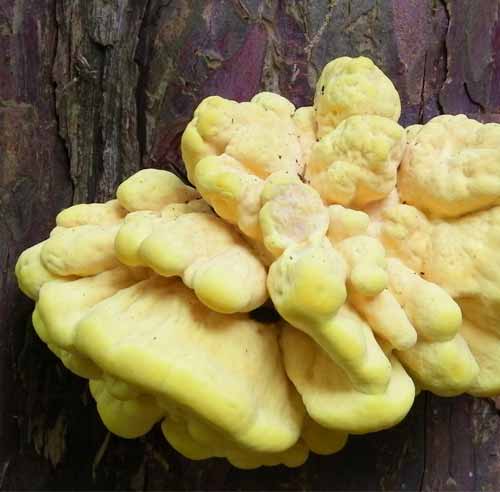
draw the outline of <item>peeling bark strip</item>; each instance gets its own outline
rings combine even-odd
[[[136,88],[138,84],[139,72],[134,56],[147,2],[137,2],[117,0],[61,0],[56,3],[56,17],[58,26],[57,51],[53,72],[54,80],[57,84],[55,93],[59,123],[59,132],[66,144],[70,158],[70,173],[74,188],[74,198],[76,202],[103,200],[110,196],[123,177],[131,174],[140,168],[140,159],[137,128]]]
[[[429,395],[420,395],[407,419],[397,427],[382,433],[351,438],[345,450],[331,458],[314,456],[299,470],[279,468],[242,472],[217,459],[197,464],[184,459],[168,446],[157,429],[144,439],[129,441],[109,436],[101,424],[84,382],[67,373],[37,339],[30,325],[30,303],[18,292],[12,270],[19,252],[48,234],[58,210],[74,202],[109,199],[120,180],[142,167],[155,166],[184,174],[178,151],[179,138],[196,105],[205,96],[216,93],[239,100],[247,99],[259,90],[277,90],[299,105],[310,104],[316,79],[324,63],[340,55],[368,55],[394,80],[403,101],[403,124],[425,121],[441,112],[467,113],[485,121],[500,120],[500,0],[142,0],[1,0],[0,5],[0,47],[3,65],[0,71],[0,377],[0,489],[75,490],[299,490],[500,490],[500,418],[492,402],[472,398],[442,399]]]

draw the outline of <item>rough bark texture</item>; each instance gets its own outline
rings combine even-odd
[[[84,384],[62,368],[35,337],[30,325],[31,303],[18,292],[12,273],[19,252],[47,235],[57,211],[73,202],[107,200],[120,181],[141,167],[158,167],[184,174],[178,151],[179,137],[196,104],[205,96],[216,93],[242,101],[262,89],[278,91],[298,104],[310,103],[315,81],[324,63],[339,55],[368,55],[388,73],[399,89],[404,107],[403,124],[425,121],[436,114],[464,112],[485,121],[500,121],[500,2],[496,0],[289,0],[1,0],[0,5],[0,269],[0,489],[77,490],[191,490],[195,489],[300,490],[500,490],[500,418],[492,401],[468,398],[444,399],[422,394],[404,423],[389,431],[351,438],[345,450],[332,457],[311,457],[306,466],[292,470],[280,468],[241,472],[218,460],[194,464],[174,453],[156,430],[146,438],[128,442],[105,433]]]

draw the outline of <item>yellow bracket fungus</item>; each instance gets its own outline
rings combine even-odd
[[[157,423],[170,445],[191,460],[224,457],[234,466],[245,469],[282,464],[292,467],[302,465],[310,453],[329,454],[341,451],[349,436],[389,428],[404,419],[420,389],[446,397],[463,393],[485,397],[500,394],[500,206],[500,126],[447,115],[404,129],[397,123],[401,110],[399,96],[391,81],[368,59],[343,57],[329,62],[318,79],[313,107],[297,108],[282,96],[264,92],[241,104],[212,95],[201,102],[183,133],[181,149],[191,187],[167,170],[143,169],[120,184],[115,198],[103,204],[79,204],[60,212],[49,237],[20,254],[15,271],[20,289],[36,303],[32,318],[37,335],[71,372],[89,380],[90,391],[105,427],[121,437],[134,438],[149,432]],[[265,305],[276,310],[281,318],[267,324],[251,312]]]

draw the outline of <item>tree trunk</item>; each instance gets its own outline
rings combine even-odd
[[[185,173],[179,158],[179,138],[196,105],[207,95],[216,94],[245,101],[259,90],[278,91],[298,105],[311,104],[314,84],[323,65],[335,56],[369,55],[394,81],[403,101],[403,124],[422,122],[439,113],[466,113],[485,121],[500,121],[500,0],[282,0],[1,0],[0,5],[0,252],[0,489],[54,490],[191,490],[195,489],[294,490],[302,489],[357,490],[500,490],[500,419],[492,401],[467,397],[444,399],[425,394],[419,396],[409,416],[396,429],[352,438],[343,452],[329,457],[311,456],[306,465],[298,469],[274,468],[245,472],[233,469],[223,460],[192,463],[171,450],[156,428],[146,438],[129,441],[106,434],[84,382],[66,371],[34,335],[30,319],[32,304],[18,291],[12,271],[19,252],[48,235],[58,210],[75,202],[107,200],[122,179],[143,167],[156,167]]]

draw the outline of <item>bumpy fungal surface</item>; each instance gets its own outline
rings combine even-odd
[[[399,95],[391,81],[371,60],[365,57],[352,58],[348,57],[341,57],[331,61],[324,67],[316,86],[316,90],[314,99],[318,136],[322,137],[334,129],[345,119],[354,115],[376,115],[396,121],[400,118],[401,106]]]
[[[402,106],[392,82],[369,59],[343,57],[330,62],[319,77],[313,107],[296,108],[282,96],[265,92],[242,104],[213,95],[200,103],[182,137],[181,150],[191,187],[169,172],[147,168],[126,179],[117,189],[116,198],[101,204],[79,204],[60,212],[49,237],[21,253],[15,271],[20,289],[35,302],[32,323],[39,337],[70,371],[86,379],[105,427],[125,439],[142,436],[158,424],[166,440],[179,452],[193,460],[223,456],[234,466],[247,469],[282,464],[293,467],[302,465],[310,452],[327,455],[341,450],[350,434],[374,432],[398,424],[411,409],[417,389],[445,396],[462,394],[488,396],[500,394],[500,200],[500,126],[447,115],[404,129],[397,123]],[[257,322],[251,312],[264,305],[273,307],[281,319],[269,323]]]
[[[468,213],[490,208],[500,203],[500,125],[494,123],[482,124],[463,115],[443,115],[434,118],[416,132],[408,146],[400,168],[398,180],[400,198],[409,204],[434,217],[447,218],[456,218]]]
[[[326,203],[334,203],[359,208],[386,197],[395,187],[397,176],[397,170],[406,146],[406,136],[403,128],[390,119],[374,115],[356,115],[343,120],[334,130],[327,134],[313,147],[307,164],[306,178],[313,187],[317,189]]]
[[[149,210],[130,213],[125,218],[115,238],[115,252],[120,261],[126,265],[148,267],[158,274],[166,277],[177,276],[181,277],[186,285],[194,290],[199,300],[215,311],[225,313],[248,312],[262,305],[267,300],[266,281],[266,271],[257,254],[243,239],[237,231],[214,214],[210,210],[201,200],[193,200],[185,204],[171,203],[158,212]],[[127,200],[126,191],[122,187],[122,199]]]

